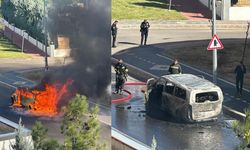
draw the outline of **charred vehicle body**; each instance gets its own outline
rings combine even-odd
[[[222,109],[223,94],[221,89],[219,87],[207,80],[191,74],[173,74],[171,75],[166,75],[161,77],[157,79],[152,78],[147,81],[147,89],[145,92],[146,106],[146,110],[147,114],[152,113],[150,112],[155,111],[151,109],[159,109],[165,111],[169,113],[176,118],[184,121],[191,122],[199,122],[203,121],[216,120],[221,113]],[[154,107],[150,106],[154,105]]]

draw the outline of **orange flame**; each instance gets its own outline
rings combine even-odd
[[[72,80],[68,80],[65,84],[55,84],[45,83],[45,87],[44,90],[30,90],[22,88],[17,89],[15,93],[17,97],[17,98],[12,105],[14,107],[24,107],[28,108],[31,113],[32,111],[32,114],[45,115],[54,115],[58,114],[58,112],[57,107],[58,103],[68,91],[68,87],[72,84],[73,81]],[[25,99],[31,102],[25,105],[23,104],[25,100]]]

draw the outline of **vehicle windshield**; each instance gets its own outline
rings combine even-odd
[[[195,97],[196,97],[195,102],[198,103],[202,103],[206,101],[215,101],[219,100],[218,93],[216,92],[205,92],[201,93],[197,93]]]

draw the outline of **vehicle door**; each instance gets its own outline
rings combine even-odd
[[[174,111],[170,109],[173,109],[172,105],[172,101],[174,101],[174,97],[175,98],[173,94],[174,94],[174,89],[175,85],[171,82],[170,81],[166,81],[166,82],[163,89],[162,96],[162,108],[165,110],[170,111]]]
[[[176,116],[183,117],[184,113],[185,115],[185,109],[186,111],[185,107],[188,105],[187,94],[186,90],[178,86],[175,86],[174,91],[173,97],[174,97],[171,102],[172,107],[175,108],[175,112],[174,113]]]

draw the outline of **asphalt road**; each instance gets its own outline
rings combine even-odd
[[[144,95],[141,91],[143,86],[139,85],[128,85],[124,88],[132,93],[133,97],[130,101],[116,103],[112,103],[111,110],[112,108],[112,126],[122,132],[150,146],[151,145],[153,136],[155,136],[157,143],[157,149],[161,150],[170,149],[177,149],[198,150],[200,149],[205,150],[216,149],[229,150],[233,150],[238,145],[239,141],[233,131],[230,127],[231,118],[223,116],[220,117],[218,121],[212,122],[190,124],[186,124],[178,122],[174,118],[169,115],[166,115],[164,120],[161,120],[149,117],[145,114]],[[136,82],[136,80],[130,77],[128,82]]]
[[[148,46],[138,47],[128,49],[117,53],[113,55],[114,58],[121,59],[125,62],[152,74],[158,76],[166,75],[168,72],[168,68],[169,66],[172,62],[172,60],[166,56],[162,55],[163,51],[164,50],[153,45]],[[245,108],[249,107],[250,105],[250,99],[248,99],[250,96],[250,91],[246,89],[244,91],[243,95],[241,99],[237,98],[235,98],[235,87],[234,83],[229,82],[223,79],[219,78],[217,83],[222,89],[224,93],[224,100],[223,104],[233,109],[243,113]],[[184,74],[185,73],[189,73],[197,75],[201,75],[207,79],[211,81],[212,81],[212,75],[206,72],[190,66],[181,63]],[[192,59],[196,59],[194,58],[189,58]]]
[[[143,70],[157,76],[161,76],[167,74],[169,65],[172,63],[172,60],[166,56],[164,56],[163,51],[174,48],[180,48],[189,46],[193,46],[203,44],[208,44],[211,38],[211,31],[207,30],[150,30],[149,35],[148,44],[150,45],[139,47],[138,44],[139,42],[134,41],[139,41],[140,37],[137,30],[122,30],[118,32],[118,47],[113,49],[112,50],[112,57],[119,59],[123,59],[123,61],[127,63]],[[235,84],[224,80],[219,78],[218,85],[222,88],[225,97],[224,101],[224,105],[243,113],[245,108],[250,106],[250,99],[248,99],[250,95],[250,90],[244,90],[243,97],[240,99],[235,97]],[[223,44],[234,42],[237,42],[245,38],[245,31],[241,30],[220,30],[216,33],[222,40]],[[190,73],[203,76],[208,80],[212,81],[211,71],[205,70],[201,70],[193,66],[188,66],[182,63],[182,68],[184,73]],[[192,59],[197,59],[195,58],[189,58]]]
[[[152,138],[155,134],[159,148],[160,149],[235,149],[235,145],[239,142],[232,130],[226,125],[231,120],[224,116],[218,122],[207,124],[198,124],[192,125],[180,124],[173,121],[161,121],[150,118],[135,110],[137,109],[142,110],[146,108],[141,107],[131,108],[131,110],[121,109],[122,105],[112,105],[112,126],[125,133],[143,142],[150,146]],[[139,47],[140,33],[136,30],[120,30],[118,33],[118,47],[112,49],[112,57],[119,59],[123,59],[123,61],[127,63],[154,75],[159,76],[167,74],[169,65],[172,63],[172,60],[163,55],[163,51],[167,49],[178,48],[203,44],[208,44],[211,38],[211,31],[205,30],[150,30],[148,42],[148,46]],[[250,100],[246,99],[250,96],[249,90],[244,90],[244,96],[240,99],[236,99],[234,96],[235,92],[235,88],[234,84],[219,78],[218,84],[223,90],[225,98],[223,104],[240,112],[250,105]],[[230,31],[222,30],[217,32],[217,35],[224,40],[222,40],[223,44],[229,42],[242,40],[245,36],[245,31]],[[209,71],[200,69],[182,64],[183,72],[190,73],[203,76],[207,79],[212,81],[212,77]],[[129,103],[124,104],[125,109],[129,105],[134,105],[134,102],[141,103],[143,102],[137,96]]]
[[[25,111],[12,110],[9,106],[10,106],[10,95],[15,91],[15,87],[30,87],[36,85],[33,82],[22,77],[19,73],[12,71],[8,72],[0,73],[0,116],[4,117],[12,121],[17,123],[20,117],[22,118],[23,123],[28,129],[32,129],[33,125],[34,125],[35,121],[40,121],[43,123],[44,127],[48,129],[48,137],[57,139],[60,143],[63,143],[64,138],[62,134],[61,133],[60,128],[62,121],[62,117],[58,116],[59,117],[53,117],[51,118],[39,116],[32,116]],[[110,129],[111,122],[110,111],[110,107],[103,104],[99,104],[98,102],[102,100],[93,99],[89,99],[89,104],[91,107],[95,105],[98,105],[100,109],[99,117],[101,129],[100,132],[101,141],[106,143],[106,144],[108,148],[110,147],[111,133],[111,127]]]

